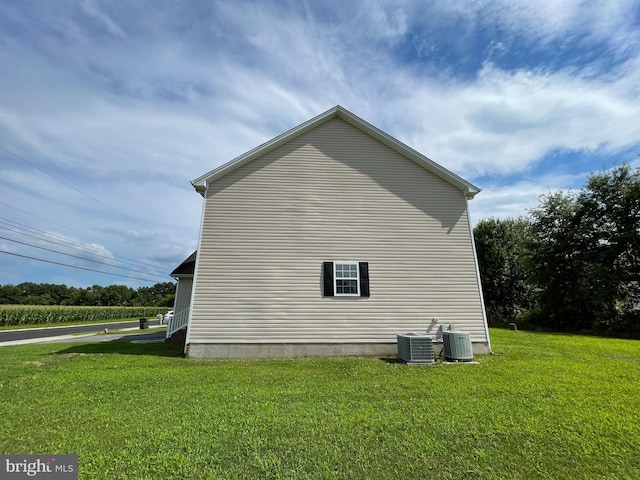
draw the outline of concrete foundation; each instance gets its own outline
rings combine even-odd
[[[367,356],[397,356],[397,343],[347,343],[343,344],[329,343],[307,344],[188,344],[187,349],[187,358],[202,359],[242,359],[277,358],[328,357]],[[487,343],[472,343],[474,355],[486,354],[490,353]],[[434,352],[436,356],[441,354],[443,347],[442,342],[434,343]]]

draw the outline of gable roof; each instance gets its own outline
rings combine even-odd
[[[175,277],[190,275],[193,275],[195,271],[195,267],[197,251],[195,251],[177,267],[170,273],[170,276]]]
[[[463,191],[469,200],[482,190],[393,137],[355,115],[341,106],[337,105],[329,110],[286,132],[218,167],[197,178],[191,182],[198,193],[204,195],[207,184],[220,178],[240,167],[307,132],[312,129],[334,118],[339,118],[343,120],[379,141],[390,148]]]

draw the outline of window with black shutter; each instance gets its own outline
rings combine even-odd
[[[337,261],[333,262],[323,262],[324,292],[324,296],[351,296],[370,297],[370,291],[368,262],[354,262]]]

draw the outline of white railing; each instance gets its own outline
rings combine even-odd
[[[174,315],[173,319],[170,319],[167,325],[166,338],[168,338],[176,332],[187,326],[189,315],[189,308],[187,308]]]

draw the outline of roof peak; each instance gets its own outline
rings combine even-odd
[[[197,178],[191,182],[195,189],[203,195],[208,183],[224,176],[237,168],[286,143],[333,118],[338,117],[376,139],[402,155],[408,158],[424,168],[447,181],[463,191],[467,198],[472,198],[482,190],[405,144],[354,114],[340,105],[336,105],[328,110],[285,132]]]

